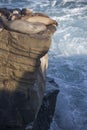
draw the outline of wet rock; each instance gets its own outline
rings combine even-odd
[[[56,103],[56,99],[59,92],[59,89],[57,85],[55,85],[57,83],[54,83],[54,85],[50,83],[49,80],[48,80],[44,96],[41,107],[39,111],[36,119],[33,126],[32,125],[33,128],[32,129],[28,127],[27,130],[49,130],[50,126],[51,123],[54,115]],[[51,78],[50,80],[52,80]]]

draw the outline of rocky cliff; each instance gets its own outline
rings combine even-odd
[[[38,130],[38,118],[41,119],[41,117],[39,118],[38,114],[43,108],[42,102],[47,99],[47,95],[45,98],[44,94],[46,83],[45,73],[48,61],[47,54],[50,47],[51,41],[52,36],[56,29],[54,25],[48,25],[46,30],[35,34],[28,34],[22,33],[5,28],[4,26],[1,26],[0,35],[0,130],[25,130],[26,126],[33,124],[32,125],[34,130]],[[58,91],[58,89],[54,97],[54,98],[56,102],[56,98]],[[43,130],[41,127],[40,125],[40,130]],[[52,100],[52,93],[51,98],[48,96]],[[27,129],[32,129],[32,127],[30,128]],[[48,128],[48,126],[47,129],[44,129],[45,130],[49,129]],[[3,25],[2,22],[0,23]]]

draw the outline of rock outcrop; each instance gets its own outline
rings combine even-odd
[[[20,33],[12,31],[1,26],[2,27],[0,31],[0,130],[25,130],[26,126],[29,124],[36,124],[37,121],[35,121],[38,117],[38,113],[42,104],[42,102],[44,95],[45,88],[46,84],[45,73],[48,60],[47,57],[47,53],[50,47],[51,41],[52,36],[56,29],[54,25],[48,25],[46,30],[38,33],[29,35],[29,34]],[[57,94],[59,92],[57,91],[55,96],[52,96],[54,100]],[[50,98],[50,103],[52,98],[51,96],[51,99],[49,94],[48,99]],[[46,97],[44,99],[45,100],[48,98]],[[42,130],[44,129],[39,129]]]
[[[52,121],[54,115],[56,103],[57,96],[59,92],[59,86],[55,83],[53,79],[49,78],[51,79],[47,78],[46,86],[46,90],[45,91],[44,96],[41,107],[36,118],[34,122],[33,128],[31,129],[28,127],[27,130],[48,130],[50,129],[50,125]]]

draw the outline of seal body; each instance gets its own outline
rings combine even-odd
[[[21,20],[8,21],[4,16],[0,16],[2,17],[0,18],[3,24],[4,28],[6,28],[6,29],[18,32],[29,34],[33,34],[38,33],[42,31],[45,31],[46,30],[46,26],[44,24],[36,22],[37,23],[32,23],[27,21]]]
[[[56,20],[54,20],[48,17],[40,16],[34,16],[32,17],[24,17],[20,18],[23,19],[29,22],[35,23],[36,22],[42,23],[46,25],[51,25],[52,24],[57,25],[57,24]]]
[[[33,13],[33,16],[40,16],[49,18],[49,16],[45,14],[39,13]]]
[[[31,10],[27,8],[23,8],[21,12],[22,15],[28,15],[28,16],[32,15],[32,11]]]
[[[21,19],[21,15],[19,14],[13,14],[9,16],[8,20],[10,20],[13,21],[11,20]]]

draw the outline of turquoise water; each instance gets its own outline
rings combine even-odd
[[[0,3],[0,7],[6,7],[13,8],[18,7],[20,8],[27,7],[34,11],[46,13],[47,14],[54,19],[58,21],[59,25],[56,32],[53,37],[51,47],[49,51],[49,66],[47,72],[47,76],[54,78],[55,82],[60,85],[59,86],[60,92],[58,96],[53,122],[52,122],[50,130],[87,130],[87,0],[36,0],[20,0],[20,2],[17,0],[2,0]]]

